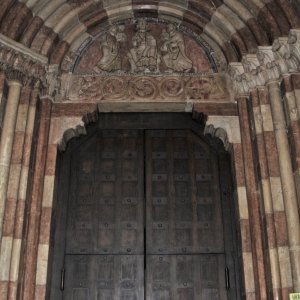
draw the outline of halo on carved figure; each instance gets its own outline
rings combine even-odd
[[[132,74],[185,73],[210,74],[218,71],[220,63],[213,49],[198,36],[194,33],[174,23],[161,20],[144,18],[124,21],[121,23],[114,24],[84,45],[73,69],[75,74],[100,74],[113,73],[117,74],[128,73]]]

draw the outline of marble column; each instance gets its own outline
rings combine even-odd
[[[8,300],[17,299],[17,293],[18,281],[20,276],[19,273],[21,250],[23,239],[24,215],[28,181],[30,159],[32,147],[33,134],[35,117],[36,109],[36,103],[39,91],[39,87],[38,83],[31,93],[26,126],[24,142],[20,176],[15,217],[12,250],[9,277],[8,296]]]
[[[255,159],[253,144],[251,136],[252,136],[250,124],[251,124],[249,115],[248,104],[249,99],[245,96],[236,97],[240,119],[241,136],[243,157],[245,169],[245,176],[246,190],[248,201],[249,214],[251,243],[253,257],[254,275],[256,279],[255,281],[256,287],[256,299],[268,299],[267,292],[267,278],[266,263],[264,247],[261,213],[262,209],[260,196],[258,190],[256,171],[254,163]]]
[[[50,97],[43,97],[40,101],[36,113],[39,119],[37,134],[37,142],[34,151],[34,157],[32,163],[33,173],[30,181],[30,185],[27,199],[28,205],[27,217],[24,237],[26,245],[24,256],[21,263],[23,276],[20,289],[21,299],[26,300],[34,300],[37,263],[40,223],[42,212],[42,204],[43,188],[46,166],[47,148],[49,140],[49,136],[50,124],[52,101]]]
[[[0,283],[1,289],[1,295],[3,299],[7,299],[7,295],[9,278],[9,272],[11,261],[13,238],[14,225],[16,221],[15,218],[18,190],[19,190],[19,183],[21,171],[21,164],[23,153],[23,149],[25,134],[25,130],[27,119],[27,115],[29,104],[29,100],[31,92],[31,87],[27,85],[22,88],[18,109],[16,126],[14,136],[12,155],[10,165],[9,175],[4,214],[2,232],[2,240],[0,250],[1,279]]]
[[[266,146],[264,137],[263,126],[263,120],[260,107],[259,100],[259,93],[256,89],[251,91],[251,97],[254,119],[256,138],[258,161],[260,169],[260,175],[259,182],[261,186],[263,202],[264,204],[264,210],[263,212],[266,224],[267,246],[269,254],[270,271],[271,275],[270,277],[271,283],[269,294],[272,295],[272,299],[277,300],[282,299],[281,294],[281,283],[279,263],[278,252],[276,240],[276,231],[274,221],[274,217],[271,188],[269,171],[268,167],[268,163],[266,151]]]
[[[0,241],[2,237],[2,227],[5,204],[9,173],[10,163],[12,153],[12,149],[17,116],[18,107],[22,85],[22,74],[16,71],[9,71],[7,75],[9,89],[8,94],[8,98],[6,106],[1,139],[0,146]]]
[[[287,219],[287,223],[289,242],[289,246],[292,270],[294,292],[300,292],[300,228],[298,211],[296,190],[292,167],[286,124],[283,103],[279,86],[278,81],[275,80],[268,83],[268,92],[269,90],[271,109],[274,123],[275,135],[279,157],[279,163],[285,209]]]

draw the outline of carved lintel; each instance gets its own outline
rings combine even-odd
[[[220,75],[212,76],[158,76],[128,76],[112,76],[108,77],[94,76],[72,76],[67,92],[67,99],[73,101],[87,101],[91,102],[108,100],[111,101],[126,101],[130,100],[137,101],[182,101],[195,101],[215,99],[229,100],[229,94],[227,88],[225,76]]]

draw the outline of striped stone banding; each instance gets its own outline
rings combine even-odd
[[[269,45],[269,40],[263,31],[269,31],[273,39],[288,32],[292,25],[298,25],[300,21],[293,9],[292,4],[279,1],[266,1],[254,0],[243,3],[237,0],[215,1],[186,1],[175,4],[170,1],[149,1],[145,2],[135,1],[128,1],[120,3],[112,1],[104,6],[101,2],[88,1],[83,5],[74,5],[65,0],[52,1],[48,3],[44,1],[20,0],[13,5],[11,1],[5,0],[2,5],[4,12],[2,16],[2,32],[9,36],[20,41],[43,54],[52,55],[51,52],[57,47],[46,41],[49,35],[50,40],[58,39],[57,44],[61,48],[59,41],[63,41],[70,46],[79,38],[86,32],[92,34],[99,34],[100,26],[105,28],[106,24],[112,24],[116,21],[121,21],[130,18],[146,17],[163,18],[180,22],[199,34],[206,34],[217,43],[229,61],[237,61],[236,53],[239,53],[239,57],[246,52],[252,52],[257,45]]]

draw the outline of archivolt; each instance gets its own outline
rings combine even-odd
[[[110,24],[138,17],[148,17],[165,20],[170,20],[182,25],[197,34],[213,48],[222,51],[228,62],[238,61],[244,53],[253,53],[258,45],[271,45],[274,39],[287,34],[290,28],[296,28],[300,26],[300,19],[292,2],[285,0],[180,0],[175,2],[171,0],[151,0],[143,1],[133,0],[123,1],[113,0],[109,1],[83,0],[2,0],[0,13],[1,33],[19,42],[48,57],[50,62],[60,64],[63,60],[66,54],[72,57],[84,43],[106,29]]]

